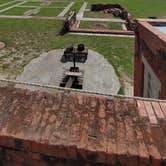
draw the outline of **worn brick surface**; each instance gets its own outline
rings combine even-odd
[[[114,97],[99,96],[93,95],[60,93],[50,94],[46,92],[23,90],[5,87],[7,88],[0,88],[0,165],[28,165],[69,165],[91,165],[95,164],[118,165],[160,165],[165,164],[166,154],[165,112],[165,102],[154,102],[131,99],[122,99]]]

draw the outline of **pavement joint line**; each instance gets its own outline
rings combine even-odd
[[[36,8],[36,6],[18,6],[16,7],[23,8]]]
[[[81,90],[77,89],[67,88],[51,85],[47,85],[36,83],[27,82],[23,81],[14,80],[2,78],[0,78],[0,82],[12,83],[17,84],[27,85],[31,86],[35,86],[40,87],[53,89],[62,90],[69,93],[72,92],[84,93],[98,95],[102,95],[111,97],[115,97],[129,99],[134,99],[138,100],[151,101],[151,102],[154,101],[161,102],[159,101],[166,103],[166,100],[162,100],[158,99],[148,98],[133,96],[122,95],[116,94],[112,94],[102,93],[86,90]]]
[[[135,36],[133,35],[122,35],[108,34],[101,34],[87,33],[75,33],[71,32],[68,34],[75,35],[81,35],[85,36],[83,35],[87,36],[85,35],[90,36],[100,36],[109,37],[107,36],[114,37],[122,37],[131,38],[135,38]]]
[[[71,2],[58,16],[59,17],[64,17],[65,15],[70,9],[74,4],[76,2]]]
[[[27,2],[28,1],[24,1],[19,3],[18,3],[14,5],[1,10],[0,11],[1,14],[3,12],[9,10],[13,8],[23,4]]]
[[[83,17],[85,18],[80,18],[80,21],[95,21],[93,22],[97,21],[104,22],[109,22],[122,23],[126,23],[126,21],[119,19],[113,19],[99,18],[87,18]]]
[[[4,3],[0,5],[0,7],[2,7],[15,2],[17,1],[9,1],[11,2]]]
[[[10,15],[0,15],[0,18],[6,18],[21,19],[41,19],[45,20],[43,19],[48,20],[65,20],[65,17],[59,17],[55,16],[57,17],[53,17],[39,16],[24,16]]]

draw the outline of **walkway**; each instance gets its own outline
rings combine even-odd
[[[21,16],[7,15],[0,15],[0,18],[11,18],[16,19],[14,18],[19,19],[41,19],[54,20],[65,20],[65,17],[59,17],[55,16],[57,17],[42,16]]]
[[[65,15],[70,9],[74,4],[76,2],[71,2],[58,16],[59,17],[64,17]]]
[[[106,22],[110,22],[121,23],[125,23],[126,21],[119,19],[112,19],[98,18],[84,18],[86,17],[82,18],[79,20],[84,21],[92,21],[97,22],[95,21]]]
[[[88,3],[86,2],[84,2],[77,15],[77,19],[80,20],[82,18],[83,18],[84,13]]]
[[[15,4],[15,5],[8,7],[4,9],[0,10],[0,14],[1,13],[8,10],[23,4],[27,2],[28,1],[23,1],[23,2]]]

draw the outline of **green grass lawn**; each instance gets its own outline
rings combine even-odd
[[[91,4],[98,3],[104,3],[102,4],[111,3],[119,3],[123,5],[124,7],[128,9],[128,10],[133,16],[138,17],[143,17],[154,16],[161,17],[166,16],[166,0],[101,0],[86,0],[90,3],[88,3],[88,8],[90,9]]]
[[[40,6],[41,2],[27,2],[22,5],[26,6]]]
[[[4,6],[0,7],[0,10],[7,8],[16,4],[19,3],[18,1],[16,2],[13,1],[13,2]]]
[[[34,8],[28,8],[24,7],[18,8],[20,7],[16,7],[11,9],[10,9],[1,13],[1,14],[6,15],[22,15],[27,11],[32,9]]]
[[[53,6],[58,7],[67,7],[65,6],[69,5],[70,2],[62,1],[63,2],[57,1],[58,2],[54,1],[56,2],[52,2],[50,6],[51,6],[55,7]]]
[[[63,11],[63,7],[62,9],[60,8],[42,8],[39,13],[33,15],[36,16],[56,16]]]
[[[97,21],[96,22],[92,21],[81,21],[80,26],[80,28],[96,29],[110,29],[114,30],[112,29],[117,30],[122,30],[122,27],[120,23],[105,22],[101,22]]]
[[[77,13],[78,13],[80,9],[83,4],[83,2],[79,1],[77,2],[75,2],[75,3],[66,14],[67,15],[70,13],[68,12],[75,11]]]
[[[83,43],[91,49],[98,52],[104,56],[114,67],[118,75],[120,76],[120,72],[122,71],[129,76],[132,77],[133,71],[133,66],[134,44],[134,39],[130,38],[105,37],[88,36],[72,35],[68,34],[60,37],[59,33],[61,29],[62,23],[61,21],[43,20],[33,20],[27,19],[29,20],[15,19],[0,19],[0,41],[4,41],[7,45],[5,49],[7,53],[4,55],[0,53],[0,73],[6,73],[10,76],[15,76],[19,74],[23,71],[23,67],[29,63],[32,59],[40,55],[40,53],[54,49],[63,48],[70,43],[74,44]]]
[[[13,0],[0,0],[0,4],[6,3],[11,1]]]

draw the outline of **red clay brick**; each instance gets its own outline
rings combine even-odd
[[[106,131],[105,135],[107,140],[107,150],[106,163],[109,164],[115,165],[116,163],[116,152],[117,136],[117,130],[116,126],[115,117],[116,116],[114,110],[114,105],[113,100],[107,100],[106,115],[107,118],[108,116],[107,124]]]
[[[124,120],[125,124],[126,134],[127,150],[128,162],[127,164],[130,166],[134,166],[133,165],[137,166],[138,164],[138,145],[135,133],[135,127],[133,122],[134,118],[132,115],[132,119],[129,113],[128,115],[127,112],[132,113],[132,111],[133,111],[129,104],[130,103],[124,102],[122,106],[123,107],[123,111],[125,114]]]
[[[158,102],[152,102],[153,109],[156,115],[159,120],[162,119],[164,119],[164,115],[162,111]]]
[[[138,142],[139,159],[139,165],[142,166],[146,166],[150,164],[149,154],[148,151],[146,143],[145,143],[143,134],[141,129],[138,125],[135,129],[137,142]]]
[[[155,115],[154,111],[152,107],[151,102],[144,101],[145,107],[148,114],[149,119],[151,124],[153,125],[157,125],[158,123],[157,119]]]
[[[28,154],[25,158],[25,164],[46,164],[47,157],[51,163],[57,158],[58,159],[63,158],[67,160],[72,160],[77,161],[80,159],[86,162],[109,164],[116,164],[117,162],[123,165],[137,165],[137,160],[139,157],[139,164],[144,165],[148,164],[150,157],[152,165],[160,165],[161,160],[165,160],[165,152],[164,127],[160,121],[157,126],[160,130],[155,130],[154,123],[150,123],[140,118],[138,108],[132,98],[132,100],[104,97],[93,95],[93,96],[81,94],[51,94],[44,92],[33,92],[26,90],[22,90],[11,88],[0,88],[0,99],[2,106],[0,120],[0,126],[6,126],[4,128],[0,127],[0,145],[4,147],[1,150],[2,154],[4,148],[8,148],[19,151],[23,151]],[[145,105],[152,117],[150,122],[153,122],[155,118],[155,112],[159,107],[148,102],[149,103]],[[13,158],[7,155],[9,161]],[[17,158],[20,162],[24,160]],[[28,161],[30,157],[33,161]],[[160,103],[161,109],[163,108]]]
[[[165,119],[166,117],[166,103],[164,102],[160,102],[160,105],[164,115],[165,115]]]
[[[125,126],[124,119],[122,115],[123,115],[121,111],[122,111],[122,107],[120,103],[120,101],[118,101],[113,104],[115,104],[114,111],[115,109],[116,119],[115,119],[117,123],[116,125],[117,131],[117,148],[116,146],[117,150],[116,151],[117,155],[117,159],[120,164],[125,165],[126,165],[127,161],[127,148],[126,135],[126,131]]]
[[[140,116],[143,117],[148,118],[148,117],[144,103],[142,100],[136,100],[137,102],[137,104]]]
[[[150,155],[151,161],[151,165],[154,166],[159,166],[161,163],[161,156],[159,152],[157,147],[153,138],[153,136],[151,132],[152,128],[151,128],[147,126],[141,126],[142,128],[143,133],[144,137],[144,140],[148,149],[148,151]]]

